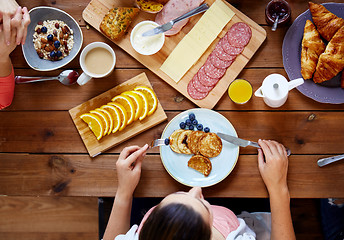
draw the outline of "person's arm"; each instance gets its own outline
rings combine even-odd
[[[112,240],[120,234],[125,234],[130,228],[130,219],[133,195],[134,190],[139,182],[141,174],[141,167],[142,161],[148,148],[147,144],[141,148],[137,146],[133,146],[124,148],[120,155],[116,165],[118,180],[118,186],[113,206],[108,223],[103,238],[105,240]]]
[[[259,140],[258,144],[262,147],[258,151],[258,165],[260,173],[269,193],[271,213],[271,240],[292,240],[296,239],[293,227],[290,209],[290,199],[289,190],[287,184],[288,159],[286,151],[283,145],[273,141]]]

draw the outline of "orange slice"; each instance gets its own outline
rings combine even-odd
[[[100,108],[103,109],[109,112],[111,115],[113,122],[113,126],[112,133],[114,133],[118,131],[121,125],[121,114],[118,109],[114,106],[110,105],[104,105]]]
[[[102,108],[98,108],[95,110],[102,112],[106,117],[108,121],[109,127],[107,132],[108,136],[112,131],[113,129],[113,118],[109,111],[106,110]]]
[[[109,102],[108,105],[112,105],[112,106],[116,107],[119,113],[121,121],[121,125],[119,129],[119,131],[121,131],[127,126],[128,118],[127,112],[125,108],[120,104],[116,102]]]
[[[145,118],[147,117],[148,113],[149,106],[148,104],[148,100],[146,96],[143,92],[139,91],[131,91],[131,92],[136,94],[141,98],[143,106],[141,107],[143,107],[141,113],[139,117],[140,122],[141,121]]]
[[[103,136],[104,136],[108,133],[109,127],[109,121],[107,115],[106,115],[102,112],[96,109],[97,110],[91,110],[90,113],[97,115],[101,120],[103,128],[104,128]]]
[[[138,120],[143,109],[143,102],[140,96],[135,93],[131,91],[125,91],[127,92],[123,92],[122,95],[125,95],[129,97],[133,102],[135,106],[135,115],[134,119],[135,121]]]
[[[90,113],[84,113],[86,114],[82,114],[80,117],[84,122],[88,124],[89,127],[96,137],[98,141],[99,140],[102,138],[104,130],[101,121],[102,121],[97,115]]]
[[[111,100],[114,102],[121,104],[125,109],[126,110],[128,119],[127,120],[127,125],[128,125],[134,121],[136,109],[134,104],[130,97],[129,97],[125,95],[117,95]]]
[[[149,106],[148,112],[148,116],[149,116],[154,113],[157,108],[158,102],[157,98],[154,92],[151,88],[144,86],[137,86],[139,87],[135,87],[134,90],[137,91],[143,92],[146,96],[148,100],[148,108]]]

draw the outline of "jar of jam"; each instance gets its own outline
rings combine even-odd
[[[289,5],[286,1],[282,0],[271,0],[267,5],[265,11],[266,22],[270,25],[273,25],[278,15],[278,26],[284,26],[290,22],[291,18],[291,9]]]

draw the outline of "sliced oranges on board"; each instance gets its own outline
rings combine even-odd
[[[158,102],[157,98],[154,92],[151,88],[144,86],[137,86],[133,90],[124,92],[112,98],[112,101],[87,113],[82,114],[80,117],[83,121],[87,123],[89,127],[99,141],[104,136],[118,131],[122,131],[126,126],[139,119],[141,121],[155,112],[157,108]]]
[[[97,115],[90,113],[84,113],[86,114],[82,114],[80,117],[83,121],[87,123],[89,127],[96,137],[98,141],[99,140],[102,138],[104,130],[102,125],[101,120]]]

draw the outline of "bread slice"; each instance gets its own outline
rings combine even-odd
[[[177,153],[183,153],[179,150],[178,145],[178,138],[181,133],[185,131],[182,129],[178,129],[176,130],[171,134],[169,138],[170,142],[169,145],[172,150],[173,151]]]
[[[181,153],[188,154],[192,154],[192,153],[188,147],[187,141],[188,137],[193,131],[189,130],[186,130],[181,133],[180,133],[178,137],[177,142],[178,149],[179,149]]]
[[[313,77],[313,81],[316,83],[320,83],[331,79],[336,76],[339,72],[343,70],[344,66],[344,26],[338,30],[326,47],[325,52],[320,55],[316,70]]]
[[[188,167],[190,167],[198,171],[203,174],[207,177],[210,173],[212,169],[212,165],[210,160],[208,158],[201,155],[194,155],[193,158],[192,156],[188,162]]]
[[[222,143],[221,139],[217,136],[217,134],[208,132],[210,133],[205,133],[200,139],[199,146],[199,150],[200,154],[204,156],[209,158],[218,156],[221,153],[222,149]]]
[[[307,20],[304,29],[304,33],[302,42],[301,59],[301,73],[303,78],[306,79],[310,79],[313,77],[313,73],[315,72],[318,61],[320,54],[324,52],[325,48],[325,44],[324,43],[321,39],[319,32],[316,29],[313,23],[309,20]]]
[[[334,14],[329,11],[322,5],[311,2],[309,2],[309,8],[312,15],[313,21],[322,37],[328,41],[330,41],[337,31],[343,26],[344,26],[344,19],[338,17]]]
[[[198,150],[199,142],[200,138],[205,134],[203,131],[194,131],[188,136],[187,141],[188,147],[193,154],[199,154],[199,148]]]
[[[139,10],[138,8],[118,7],[114,8],[109,10],[109,11],[104,17],[100,25],[100,30],[108,37],[113,40],[117,40],[121,38],[126,32],[129,26],[137,14],[138,14]]]

